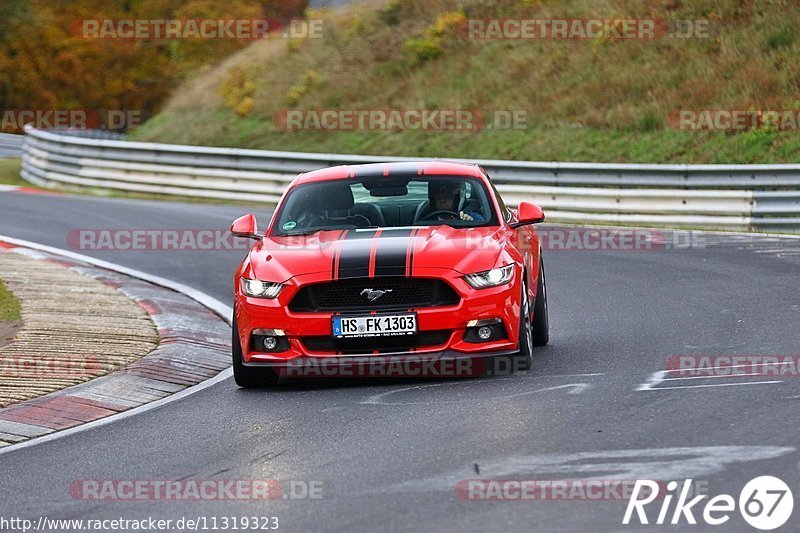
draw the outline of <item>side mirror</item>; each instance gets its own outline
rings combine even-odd
[[[524,225],[540,223],[545,220],[545,216],[543,210],[537,205],[533,203],[524,201],[519,203],[518,212],[518,222],[512,225],[515,227],[519,227]]]
[[[257,233],[257,224],[255,216],[251,213],[243,216],[235,220],[232,225],[230,231],[234,236],[259,240],[263,237]]]

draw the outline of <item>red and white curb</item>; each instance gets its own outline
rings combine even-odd
[[[21,240],[0,236],[0,246],[38,259],[56,261],[85,275],[111,285],[135,300],[145,309],[157,328],[161,341],[155,350],[140,360],[116,372],[79,385],[0,409],[0,440],[15,444],[0,448],[2,454],[126,418],[180,399],[230,377],[230,318],[233,310],[218,301],[198,291],[171,281],[75,253]]]
[[[4,185],[0,185],[0,192],[8,192],[22,194],[32,194],[55,195],[62,195],[67,194],[60,191],[39,189],[32,187],[18,186]]]

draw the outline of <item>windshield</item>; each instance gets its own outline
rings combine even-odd
[[[293,235],[328,229],[380,228],[440,225],[444,224],[456,227],[470,227],[498,225],[498,220],[485,186],[479,179],[457,176],[415,177],[411,178],[393,177],[342,180],[310,183],[297,186],[290,191],[281,206],[271,235]]]

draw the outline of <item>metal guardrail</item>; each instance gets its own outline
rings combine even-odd
[[[124,140],[124,134],[118,132],[98,129],[90,129],[76,128],[74,129],[68,129],[48,130],[48,132],[58,135],[93,139],[116,140]]]
[[[800,165],[661,165],[525,162],[494,160],[467,160],[481,165],[488,171],[510,205],[525,200],[533,201],[545,208],[549,222],[620,224],[770,231],[800,231]],[[419,160],[412,158],[303,153],[189,146],[85,138],[54,133],[27,127],[23,151],[22,177],[39,186],[65,185],[219,199],[276,203],[289,182],[299,173],[334,165]]]
[[[17,135],[2,133],[0,133],[0,158],[19,157],[22,155],[22,148],[24,137],[21,135]]]

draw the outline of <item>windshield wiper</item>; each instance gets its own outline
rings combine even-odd
[[[484,222],[469,224],[475,221],[460,221],[453,220],[451,221],[417,221],[411,225],[418,226],[428,226],[433,227],[445,225],[452,228],[469,228],[482,227],[486,225]]]
[[[290,236],[307,236],[322,231],[328,231],[328,228],[316,228],[318,229],[313,229],[298,231],[281,233],[275,236],[281,237]]]
[[[351,226],[353,227],[318,228],[314,228],[305,230],[301,230],[290,232],[285,232],[275,235],[279,237],[290,236],[307,236],[322,231],[352,230],[353,229],[376,229],[380,226],[365,226],[361,227]]]

